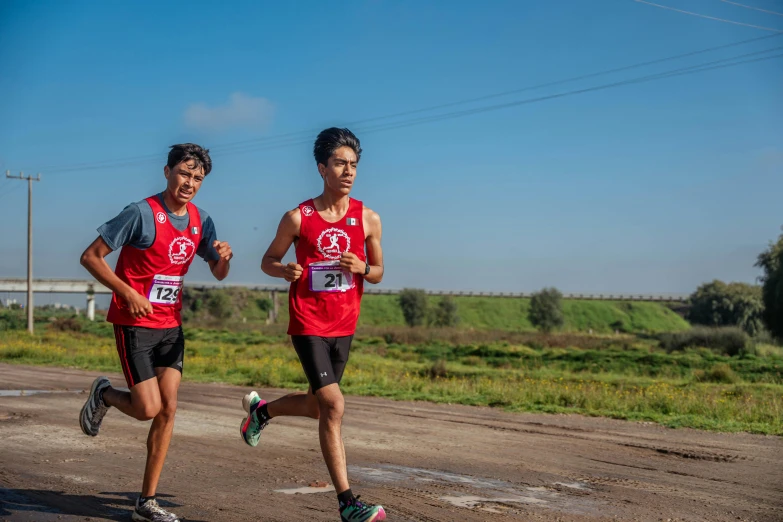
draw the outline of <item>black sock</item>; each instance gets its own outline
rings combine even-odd
[[[268,421],[270,418],[268,412],[268,403],[264,403],[262,406],[258,407],[256,411],[258,415],[262,416],[261,417],[264,421]]]
[[[147,502],[155,499],[155,496],[154,495],[149,497],[144,497],[140,495],[139,500],[139,506],[141,506],[145,504]]]
[[[349,504],[354,498],[354,496],[350,488],[349,489],[337,495],[338,501],[341,509],[342,508]]]

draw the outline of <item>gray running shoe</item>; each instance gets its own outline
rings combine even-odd
[[[180,522],[179,517],[175,514],[167,511],[160,507],[155,498],[151,499],[140,506],[140,496],[136,502],[135,510],[132,516],[132,521],[143,522]]]
[[[102,399],[102,392],[111,385],[108,378],[102,376],[95,379],[91,387],[89,396],[80,413],[80,423],[82,431],[87,435],[92,436],[97,436],[99,432],[102,420],[109,408]]]

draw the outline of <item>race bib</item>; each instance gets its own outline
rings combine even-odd
[[[311,292],[343,292],[355,288],[353,276],[351,273],[343,271],[339,265],[339,261],[315,262],[308,266],[309,286]]]
[[[184,281],[184,277],[180,276],[155,275],[150,290],[148,297],[149,303],[164,305],[173,305],[177,303]]]

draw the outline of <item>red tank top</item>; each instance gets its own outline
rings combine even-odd
[[[303,267],[302,276],[291,285],[289,293],[289,335],[309,335],[325,337],[340,337],[354,334],[359,315],[364,280],[363,275],[352,274],[342,271],[338,265],[341,254],[348,251],[354,254],[362,261],[366,261],[363,219],[363,205],[361,201],[350,199],[348,211],[338,222],[330,223],[319,215],[312,199],[300,204],[301,226],[296,249],[297,263]]]
[[[152,305],[153,312],[142,318],[135,318],[129,314],[127,303],[120,297],[113,293],[107,320],[114,324],[162,329],[181,326],[181,292],[185,276],[194,257],[201,239],[201,220],[196,206],[191,203],[187,205],[189,223],[186,231],[179,231],[171,223],[157,195],[145,199],[151,206],[155,220],[155,239],[150,247],[143,250],[127,245],[121,248],[115,271],[117,276],[140,294],[146,297]]]

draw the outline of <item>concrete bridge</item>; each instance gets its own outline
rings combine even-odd
[[[95,280],[47,279],[33,279],[33,293],[68,293],[85,294],[87,302],[87,314],[90,320],[94,320],[95,312],[95,294],[112,294],[111,290]],[[685,294],[646,295],[642,294],[608,294],[563,293],[563,299],[592,300],[630,301],[667,302],[683,302],[689,297]],[[244,288],[272,293],[273,303],[277,305],[276,293],[280,292],[287,293],[289,288],[287,284],[280,285],[266,284],[226,284],[215,282],[188,282],[185,286],[191,288],[200,289],[223,288]],[[427,294],[437,296],[477,296],[501,298],[519,298],[530,297],[532,293],[516,292],[447,291],[425,290]],[[18,292],[22,293],[27,291],[27,279],[0,279],[0,292]],[[377,288],[367,285],[364,293],[373,294],[394,295],[400,293],[400,289]]]

